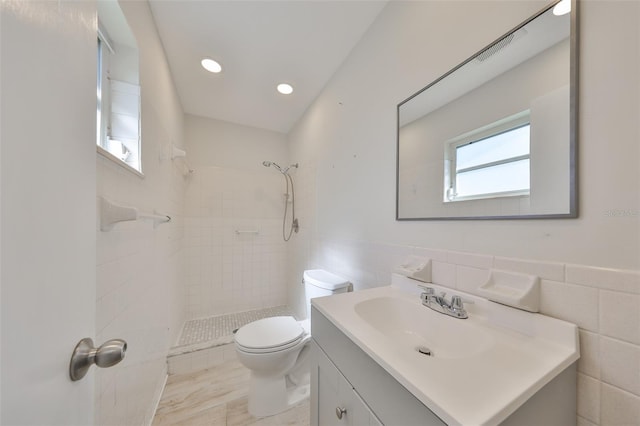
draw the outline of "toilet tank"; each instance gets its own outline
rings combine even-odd
[[[351,284],[348,280],[321,269],[315,269],[313,270],[305,270],[303,276],[303,282],[305,286],[305,291],[307,318],[310,318],[310,307],[312,298],[327,296],[334,294],[347,292],[351,288]]]

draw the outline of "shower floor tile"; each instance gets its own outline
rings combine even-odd
[[[198,319],[187,321],[184,325],[177,346],[195,345],[208,342],[219,342],[220,344],[229,343],[232,339],[233,331],[251,322],[264,318],[276,316],[295,316],[289,307],[283,305],[274,307],[205,318]]]

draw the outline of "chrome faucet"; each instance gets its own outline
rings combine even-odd
[[[428,307],[436,311],[456,318],[463,319],[468,318],[468,314],[464,307],[463,299],[457,295],[452,296],[451,301],[447,301],[445,292],[441,292],[439,295],[435,295],[435,291],[432,287],[420,286],[424,291],[420,296],[423,305]]]

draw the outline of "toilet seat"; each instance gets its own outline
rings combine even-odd
[[[305,332],[304,328],[292,316],[280,316],[267,318],[255,321],[240,328],[235,335],[235,341],[239,350],[250,353],[262,353],[275,352],[287,349],[296,345],[303,339]]]
[[[301,342],[305,340],[305,336],[301,336],[300,338],[292,342],[285,345],[267,348],[258,349],[254,348],[247,348],[243,346],[236,343],[236,349],[240,351],[244,352],[248,354],[264,354],[280,352],[296,346],[300,344]]]

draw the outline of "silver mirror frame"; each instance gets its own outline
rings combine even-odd
[[[579,52],[578,35],[579,31],[578,10],[578,0],[571,0],[570,25],[570,95],[570,111],[569,146],[570,152],[569,175],[570,182],[569,195],[569,212],[556,214],[483,216],[435,217],[417,217],[403,218],[399,217],[400,153],[400,110],[401,106],[430,88],[471,61],[488,48],[512,33],[523,27],[556,5],[561,0],[556,0],[551,3],[529,18],[484,47],[466,60],[432,82],[397,105],[396,116],[397,123],[396,134],[396,221],[454,220],[500,220],[515,219],[519,220],[528,219],[554,219],[577,218],[578,214],[578,103],[579,74],[578,70]]]

